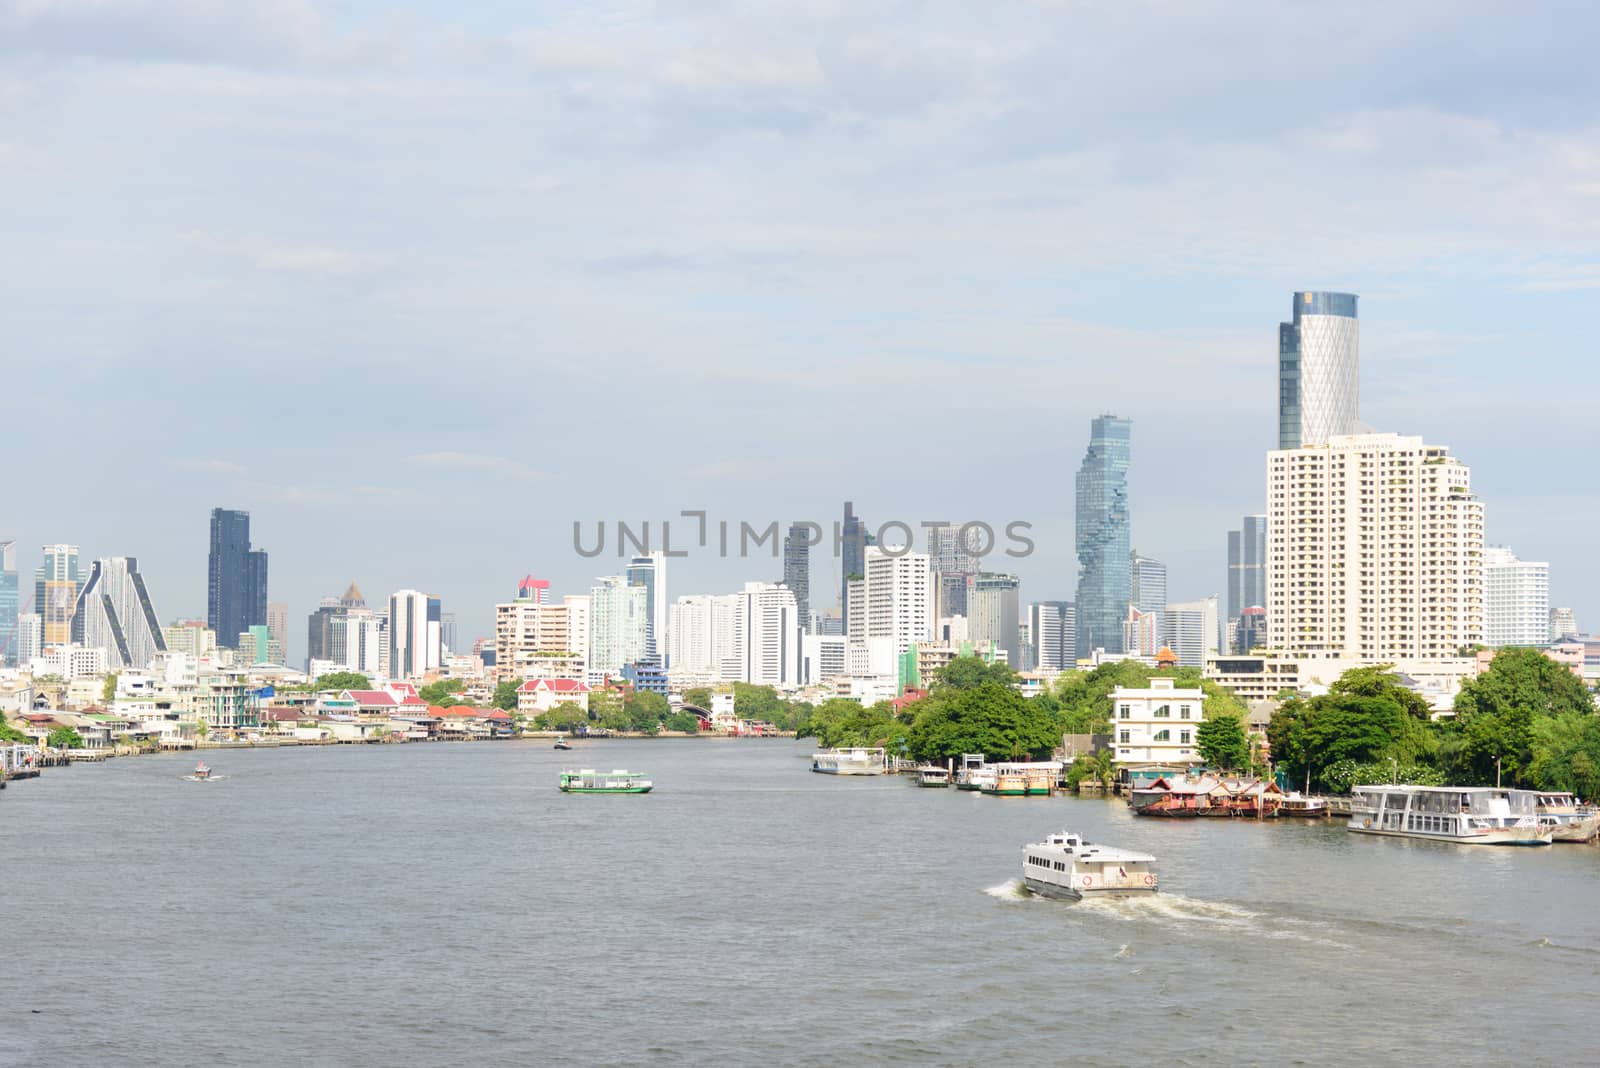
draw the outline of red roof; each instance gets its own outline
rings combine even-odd
[[[377,691],[365,690],[363,691],[345,691],[349,698],[362,706],[392,706],[399,703],[388,693],[384,691]]]
[[[537,693],[541,688],[558,693],[587,693],[591,690],[586,684],[579,680],[560,678],[562,679],[543,679],[529,680],[517,688],[519,692]]]

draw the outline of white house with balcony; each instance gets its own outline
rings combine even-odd
[[[1151,678],[1148,688],[1117,688],[1112,692],[1113,752],[1117,764],[1186,764],[1199,760],[1195,734],[1203,717],[1204,692],[1200,689],[1177,688],[1174,678]]]

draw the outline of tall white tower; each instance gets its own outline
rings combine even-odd
[[[1334,436],[1359,433],[1363,429],[1359,417],[1359,329],[1356,294],[1327,292],[1299,292],[1294,295],[1293,321],[1280,324],[1280,410],[1279,449],[1326,444]]]

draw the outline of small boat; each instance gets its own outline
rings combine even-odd
[[[961,790],[978,790],[989,773],[984,754],[962,754],[960,765],[954,778],[954,785]]]
[[[1573,842],[1584,843],[1595,840],[1600,831],[1600,809],[1581,803],[1572,793],[1545,791],[1518,791],[1512,791],[1514,796],[1532,793],[1535,798],[1536,811],[1540,825],[1551,830],[1553,842]]]
[[[1298,792],[1292,792],[1283,798],[1277,813],[1282,817],[1323,818],[1330,816],[1330,809],[1326,798],[1304,795]]]
[[[219,781],[225,776],[215,775],[206,763],[200,761],[191,774],[183,777],[187,781]]]
[[[650,792],[653,787],[652,781],[641,774],[621,769],[615,769],[607,773],[600,773],[593,769],[565,770],[561,773],[559,787],[562,792],[575,793],[620,794],[641,794]]]
[[[553,749],[559,751],[565,751],[570,750],[574,747],[564,740],[559,739],[553,744]]]
[[[1155,868],[1156,858],[1151,855],[1092,844],[1077,834],[1065,832],[1049,835],[1044,842],[1024,846],[1023,883],[1032,892],[1046,897],[1075,901],[1088,897],[1116,897],[1139,896],[1158,892],[1159,882]]]
[[[932,765],[928,765],[917,768],[918,786],[932,788],[947,788],[951,782],[951,775],[948,769]]]
[[[812,771],[825,774],[844,775],[884,775],[887,769],[886,751],[882,748],[866,747],[850,747],[818,751],[813,754]]]

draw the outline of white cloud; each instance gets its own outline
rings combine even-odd
[[[219,459],[186,459],[173,462],[177,469],[198,473],[233,476],[241,476],[246,474],[247,470],[243,465]]]
[[[536,481],[546,479],[552,476],[518,461],[499,456],[457,451],[440,451],[409,455],[406,459],[407,464],[424,469],[465,474],[480,474],[502,479],[525,481]]]

